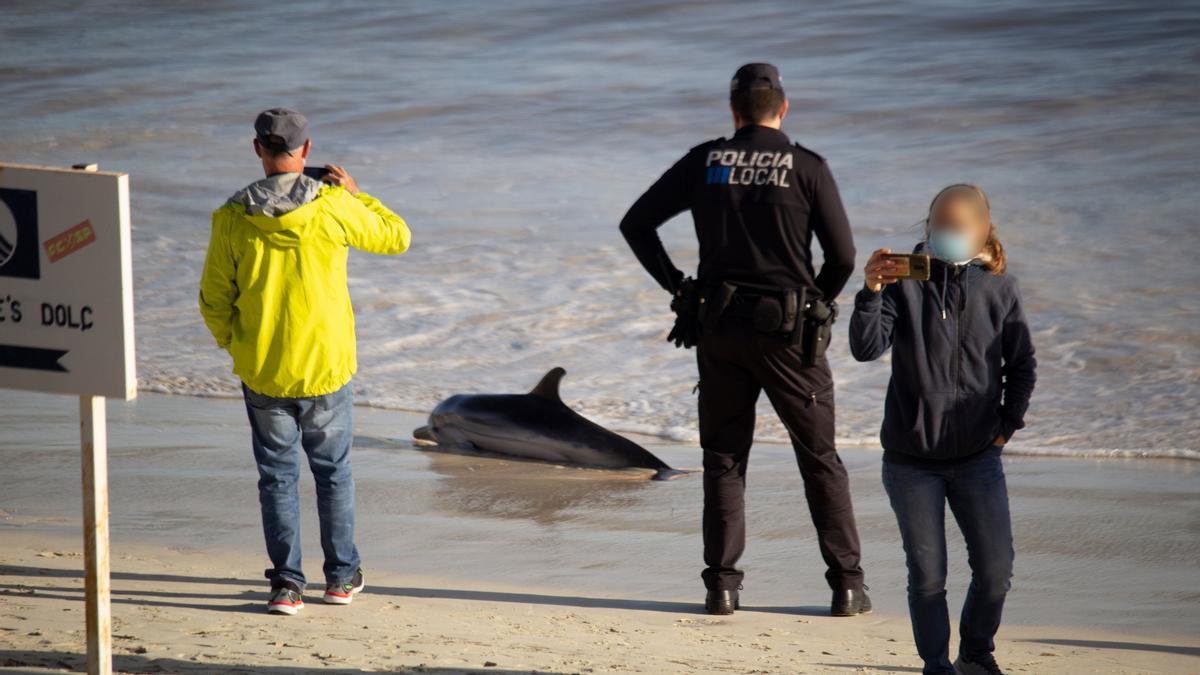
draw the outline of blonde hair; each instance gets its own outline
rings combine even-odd
[[[1005,250],[996,233],[996,228],[991,219],[990,204],[985,192],[978,186],[966,183],[958,183],[946,187],[937,193],[930,204],[928,213],[924,222],[925,235],[928,240],[931,215],[939,200],[947,196],[966,196],[976,200],[983,208],[988,220],[989,230],[982,251],[983,264],[992,274],[1003,275],[1007,269],[1007,260]]]

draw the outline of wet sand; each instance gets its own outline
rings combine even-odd
[[[135,404],[109,403],[116,663],[121,670],[296,673],[318,668],[341,672],[760,672],[765,673],[920,672],[906,617],[902,552],[879,481],[878,450],[846,448],[875,614],[849,620],[827,616],[828,595],[797,472],[787,447],[756,447],[749,479],[750,536],[744,611],[724,619],[699,614],[699,475],[664,483],[646,480],[649,472],[605,472],[416,450],[407,439],[423,415],[359,408],[356,413],[359,540],[370,590],[348,609],[323,606],[316,595],[298,618],[265,615],[265,568],[245,413],[239,401],[144,395]],[[1011,672],[1200,673],[1200,488],[1200,463],[1168,460],[1091,460],[1018,457],[1007,460],[1019,559],[997,655]],[[0,392],[0,406],[7,412],[0,447],[0,665],[26,673],[80,666],[83,640],[76,404],[71,398]],[[306,563],[314,592],[322,585],[311,478],[301,480]],[[960,539],[952,537],[950,598],[955,614],[968,578]],[[671,465],[696,467],[698,449],[639,438]]]

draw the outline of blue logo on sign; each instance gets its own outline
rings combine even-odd
[[[0,276],[36,279],[40,278],[40,250],[38,244],[36,191],[0,187]]]

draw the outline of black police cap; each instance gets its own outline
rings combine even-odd
[[[778,69],[773,65],[766,63],[750,63],[739,68],[731,81],[730,90],[734,91],[755,89],[762,88],[783,90]]]

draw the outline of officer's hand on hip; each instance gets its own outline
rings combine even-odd
[[[338,165],[328,164],[324,167],[330,172],[323,177],[324,181],[334,185],[343,186],[351,195],[358,194],[359,190],[355,181],[345,169]]]
[[[895,283],[900,280],[894,275],[896,266],[894,261],[886,257],[891,251],[886,247],[873,252],[864,269],[866,288],[872,292],[877,293],[881,291],[884,285]]]

